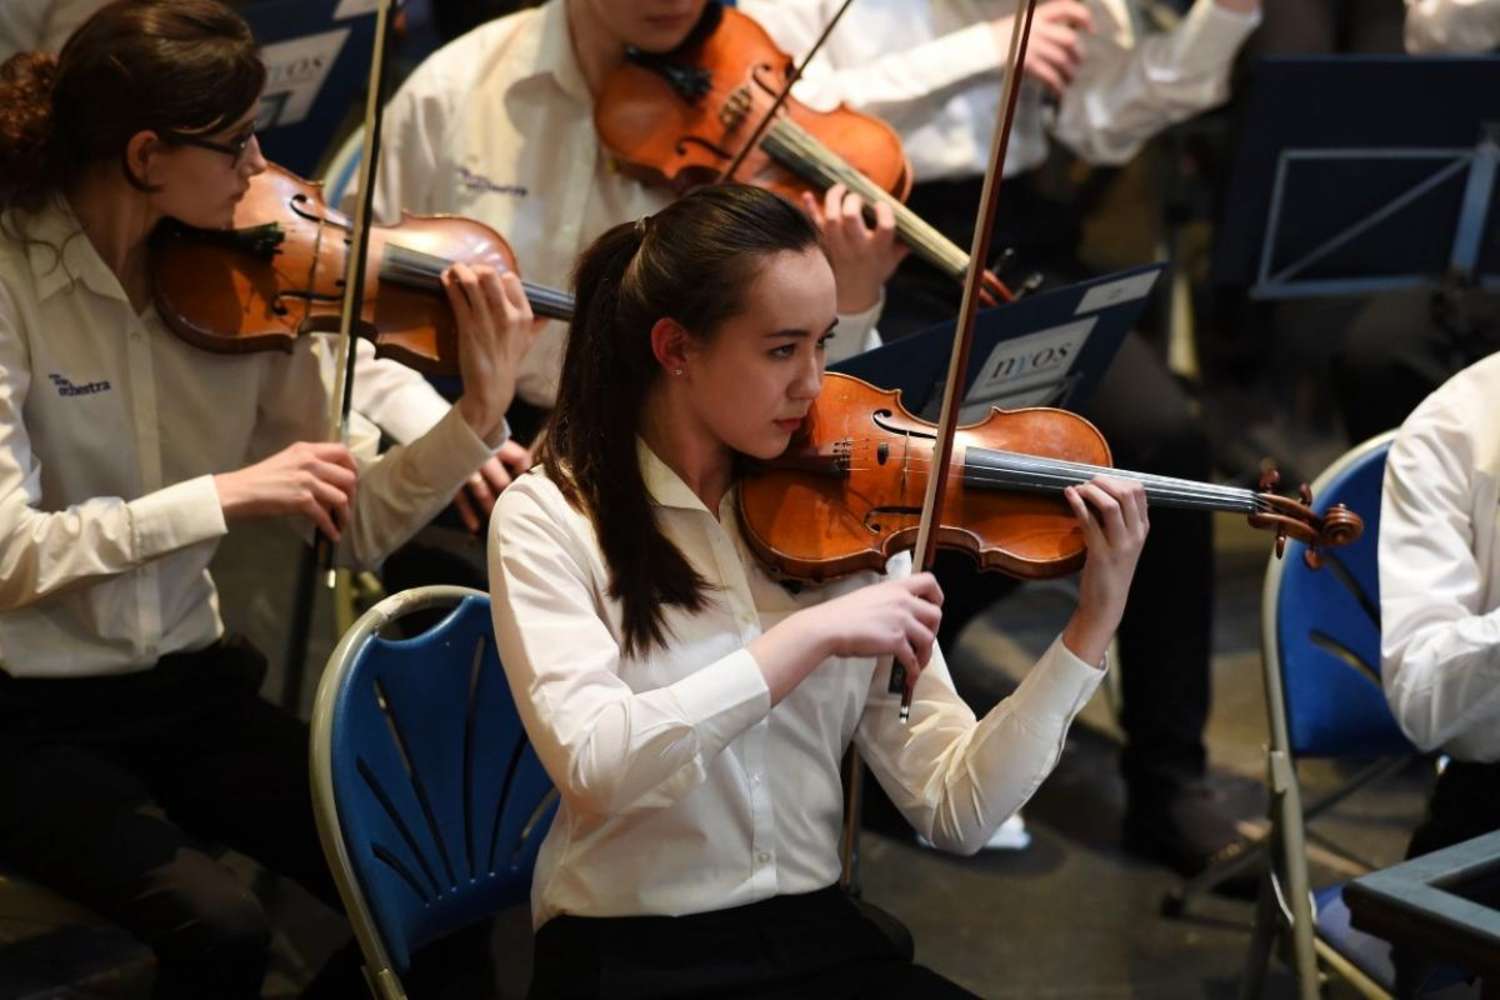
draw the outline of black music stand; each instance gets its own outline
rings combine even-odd
[[[1500,239],[1495,196],[1500,164],[1500,57],[1340,56],[1263,59],[1254,70],[1228,212],[1214,262],[1216,282],[1249,287],[1253,298],[1268,299],[1354,295],[1452,282],[1500,290]]]

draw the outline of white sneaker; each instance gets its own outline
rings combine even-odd
[[[985,844],[982,850],[1011,850],[1018,851],[1026,849],[1032,840],[1019,811],[1005,820]],[[934,848],[933,844],[920,834],[917,834],[917,840],[920,845],[927,848]]]

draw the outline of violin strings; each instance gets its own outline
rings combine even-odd
[[[1015,488],[1033,488],[1047,492],[1059,492],[1068,486],[1079,485],[1099,475],[1138,481],[1146,488],[1148,499],[1159,504],[1255,513],[1268,511],[1270,507],[1264,499],[1252,491],[1109,467],[1048,459],[1020,453],[974,448],[967,453],[979,459],[953,463],[953,470],[962,475],[966,483],[983,486],[1005,486]],[[897,459],[908,470],[926,473],[932,466],[930,460],[920,457]],[[867,451],[870,440],[864,439],[852,443],[858,450]],[[868,471],[876,466],[861,465],[850,470]]]
[[[392,243],[387,243],[380,270],[381,279],[429,290],[441,290],[440,276],[442,272],[454,262],[440,256]],[[538,314],[559,319],[571,319],[574,306],[573,296],[522,279],[522,286],[528,300]]]

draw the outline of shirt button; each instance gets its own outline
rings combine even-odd
[[[762,778],[759,773],[754,773],[756,774],[752,774],[751,779],[752,784],[757,786],[761,784]]]
[[[757,853],[756,858],[757,862],[762,865],[766,865],[770,863],[771,857],[769,853],[764,851]]]

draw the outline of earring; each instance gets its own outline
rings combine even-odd
[[[680,368],[674,368],[671,373],[675,376],[680,376],[684,373],[684,369]]]

